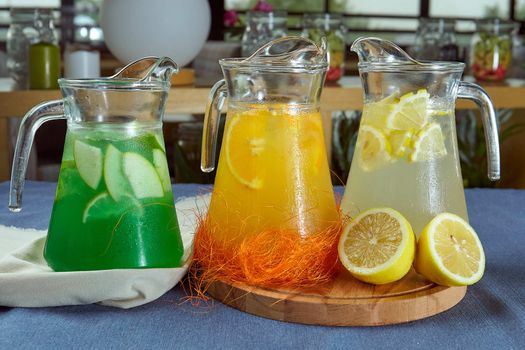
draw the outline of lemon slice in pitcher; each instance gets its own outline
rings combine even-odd
[[[409,130],[413,131],[418,130],[424,126],[428,119],[428,115],[427,111],[430,95],[424,88],[415,93],[411,92],[401,96],[398,103],[394,105],[392,112],[388,115],[386,123],[387,128],[397,130]]]
[[[382,132],[375,128],[367,125],[360,126],[357,148],[359,165],[363,170],[368,171],[376,170],[391,161],[391,147],[389,142]]]
[[[391,145],[392,155],[398,158],[404,157],[408,153],[411,142],[412,137],[412,133],[409,131],[402,131],[394,130],[389,134],[388,139]]]
[[[398,100],[397,99],[398,93],[396,92],[378,101],[366,103],[363,108],[363,117],[361,121],[362,125],[368,125],[380,129],[386,128],[387,124],[388,116],[392,114]]]
[[[443,134],[440,125],[436,123],[430,123],[417,133],[412,145],[413,151],[409,156],[409,161],[416,162],[437,159],[444,157],[447,153]]]
[[[359,215],[345,227],[341,236],[338,247],[339,257],[342,263],[353,276],[362,281],[375,284],[383,284],[397,281],[406,275],[410,269],[415,255],[415,237],[410,224],[399,212],[390,208],[377,208],[367,210]]]
[[[418,242],[415,264],[416,271],[437,284],[451,286],[470,285],[480,280],[484,272],[485,264],[485,257],[482,245],[475,231],[465,220],[458,216],[450,213],[443,213],[436,216],[423,230]]]
[[[262,187],[263,182],[260,176],[260,172],[261,162],[260,158],[266,147],[265,131],[266,127],[266,121],[265,117],[256,115],[248,116],[234,116],[231,120],[227,128],[226,135],[226,155],[226,161],[231,172],[234,178],[242,184],[252,189],[258,189]]]

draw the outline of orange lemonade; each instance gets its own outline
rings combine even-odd
[[[207,218],[208,227],[213,227],[210,233],[217,240],[224,243],[239,243],[245,238],[250,238],[260,232],[295,233],[304,239],[311,234],[320,233],[336,225],[339,219],[329,173],[320,114],[317,108],[295,104],[248,104],[230,103],[214,189]]]

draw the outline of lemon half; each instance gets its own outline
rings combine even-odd
[[[384,284],[396,281],[405,276],[411,268],[415,254],[415,237],[410,224],[399,212],[390,208],[377,208],[367,210],[358,216],[345,227],[340,239],[338,249],[340,261],[353,276],[362,281],[375,284]]]
[[[485,266],[485,257],[482,245],[474,229],[463,219],[455,214],[443,213],[436,216],[423,230],[418,242],[415,264],[416,271],[437,284],[449,286],[455,286],[470,285],[480,280],[484,272]]]

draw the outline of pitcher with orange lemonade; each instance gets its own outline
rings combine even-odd
[[[224,59],[220,61],[225,78],[213,87],[205,119],[202,156],[202,170],[209,171],[214,170],[215,146],[220,109],[225,98],[229,98],[227,118],[215,183],[207,215],[198,231],[195,244],[195,258],[211,278],[268,286],[316,284],[320,280],[328,278],[333,270],[337,256],[335,246],[339,230],[339,219],[330,178],[319,108],[319,99],[327,68],[326,45],[318,46],[307,38],[287,37],[271,42],[246,59]]]

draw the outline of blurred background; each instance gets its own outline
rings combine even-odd
[[[321,36],[327,36],[331,57],[328,85],[347,86],[357,74],[357,57],[348,51],[355,37],[370,35],[392,40],[419,59],[459,60],[467,63],[466,78],[485,84],[500,84],[521,86],[525,73],[525,51],[523,43],[525,16],[525,0],[370,0],[208,0],[210,27],[206,41],[191,60],[186,65],[190,80],[180,83],[208,87],[222,77],[217,62],[218,58],[248,55],[257,47],[273,38],[289,34],[306,36],[316,40]],[[102,76],[111,75],[124,64],[107,44],[100,14],[103,0],[24,0],[20,1],[0,0],[0,77],[13,79],[13,68],[9,66],[9,57],[16,48],[17,39],[13,27],[21,18],[16,9],[45,8],[50,18],[53,37],[63,56],[70,51],[96,52],[100,65],[97,72]],[[500,133],[502,150],[502,180],[493,184],[486,179],[484,144],[483,135],[477,111],[463,110],[457,112],[457,127],[464,182],[467,187],[502,187],[525,188],[525,157],[521,151],[525,146],[525,113],[521,110],[499,110]],[[164,129],[172,177],[175,182],[192,182],[211,183],[214,175],[203,175],[198,169],[203,115],[166,115]],[[56,181],[65,133],[65,122],[49,122],[38,131],[29,179]],[[350,165],[361,111],[341,111],[333,114],[331,164],[336,185],[346,178]],[[11,149],[17,134],[18,117],[9,121]],[[498,52],[498,66],[490,69],[483,66],[484,57],[494,57],[494,52]],[[173,11],[177,11],[177,2],[173,1]],[[66,69],[62,59],[62,73]],[[22,85],[9,88],[27,88]]]

